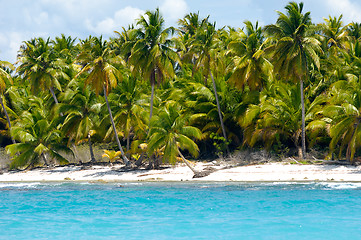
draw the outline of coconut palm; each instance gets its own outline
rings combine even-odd
[[[343,15],[341,14],[338,18],[329,16],[329,18],[328,19],[324,18],[325,23],[321,24],[320,25],[324,44],[324,48],[329,51],[333,54],[335,55],[341,50],[345,50],[349,47],[348,44],[348,33],[347,29],[349,25],[344,26],[342,20]]]
[[[14,66],[10,63],[5,61],[0,61],[0,103],[2,107],[7,120],[8,125],[8,129],[11,129],[11,122],[7,111],[3,100],[3,95],[6,88],[6,82],[11,83],[12,83],[12,79],[9,73],[3,69],[6,67],[11,69],[14,70]],[[16,143],[12,136],[10,135],[13,145],[14,144]]]
[[[348,33],[348,37],[349,36],[355,41],[360,39],[361,35],[361,23],[353,22],[349,24],[348,25],[348,30],[347,28]]]
[[[117,85],[117,76],[119,79],[120,75],[119,70],[115,67],[114,62],[121,61],[121,59],[114,57],[106,41],[103,41],[102,37],[98,38],[93,36],[90,40],[85,42],[82,47],[83,51],[79,54],[78,59],[79,63],[84,66],[77,76],[79,76],[84,73],[88,73],[87,77],[86,75],[85,85],[90,85],[97,95],[102,91],[106,102],[116,141],[121,152],[124,163],[128,166],[130,163],[124,152],[119,139],[117,130],[115,126],[114,121],[110,107],[107,97],[111,89]]]
[[[335,151],[339,144],[339,158],[346,146],[346,159],[352,163],[354,162],[354,157],[358,149],[361,145],[361,90],[361,86],[358,78],[351,74],[349,80],[341,80],[333,84],[330,89],[331,98],[330,103],[324,110],[325,115],[332,119],[330,133],[331,138],[330,147],[331,151]]]
[[[312,31],[311,23],[310,12],[302,13],[303,7],[303,3],[290,2],[285,8],[287,13],[278,12],[279,17],[278,18],[276,24],[266,26],[265,29],[267,33],[274,37],[277,41],[271,48],[273,52],[272,62],[277,73],[285,80],[292,80],[299,83],[301,95],[302,115],[302,157],[306,158],[305,118],[304,95],[304,80],[308,80],[309,65],[313,64],[316,68],[320,67],[319,57],[318,53],[322,51],[320,46],[320,42],[315,38],[314,31]]]
[[[102,103],[99,102],[97,97],[95,93],[91,91],[89,87],[84,87],[82,82],[74,80],[69,83],[67,90],[64,93],[62,97],[62,104],[60,104],[58,111],[62,112],[66,116],[63,124],[62,129],[69,138],[69,142],[75,139],[75,144],[78,144],[84,141],[84,139],[87,139],[89,145],[89,149],[92,163],[96,162],[94,155],[91,139],[92,134],[94,134],[96,130],[99,119],[99,114],[101,107]]]
[[[195,126],[202,130],[202,131],[206,138],[211,138],[212,133],[222,136],[222,127],[219,120],[218,110],[213,89],[204,85],[202,81],[198,82],[186,79],[188,80],[181,80],[184,82],[185,86],[177,90],[172,90],[177,93],[172,94],[173,100],[177,100],[182,106],[186,107],[186,111],[192,113],[191,121],[193,126]],[[228,137],[228,141],[223,137],[220,137],[224,145],[221,150],[218,151],[218,155],[222,155],[226,153],[227,147],[231,141],[235,143],[240,143],[240,130],[237,124],[236,108],[240,100],[241,95],[239,91],[225,82],[226,81],[219,81],[217,86],[218,92],[221,97],[220,107],[221,107],[225,129]],[[213,140],[217,140],[215,135]],[[213,142],[219,142],[218,140]]]
[[[205,76],[205,85],[207,85],[207,77],[210,76],[212,80],[213,88],[214,93],[217,106],[218,114],[222,130],[223,136],[226,142],[228,141],[226,131],[224,125],[223,118],[220,106],[217,90],[216,82],[212,73],[212,66],[216,63],[219,56],[218,51],[218,45],[219,41],[217,41],[217,32],[215,28],[215,23],[206,22],[204,27],[199,29],[197,33],[194,41],[191,47],[191,51],[197,55],[196,65],[196,69],[203,68]],[[227,152],[229,155],[229,150],[227,146]]]
[[[76,38],[72,38],[71,36],[66,37],[63,33],[60,37],[55,37],[55,40],[51,41],[52,46],[55,56],[56,54],[57,59],[59,59],[66,64],[67,64],[67,69],[66,67],[63,71],[69,76],[69,79],[73,79],[78,72],[79,70],[79,66],[75,64],[74,64],[76,57],[79,53],[79,44],[76,44]],[[61,83],[62,86],[67,86],[68,82],[69,81],[66,81]]]
[[[55,51],[52,49],[50,39],[49,37],[46,41],[42,38],[37,38],[29,41],[24,42],[24,46],[21,48],[20,55],[18,61],[20,64],[17,70],[20,75],[25,79],[29,81],[31,87],[32,93],[39,93],[40,90],[49,90],[53,97],[56,104],[58,104],[58,100],[54,91],[54,87],[60,91],[63,89],[60,83],[61,79],[69,80],[69,76],[64,72],[69,66],[62,60],[57,58]]]
[[[53,51],[54,49],[56,56],[57,54],[59,58],[66,59],[67,64],[71,64],[74,61],[76,56],[78,52],[78,48],[76,44],[75,45],[76,39],[75,37],[74,39],[70,36],[66,37],[63,33],[60,37],[55,37],[55,40],[52,41]]]
[[[134,70],[142,75],[144,79],[149,79],[151,86],[150,111],[149,119],[152,119],[154,92],[155,84],[160,82],[166,78],[172,78],[174,75],[174,65],[176,62],[180,63],[179,57],[172,47],[174,44],[174,40],[169,38],[170,35],[174,33],[174,28],[164,28],[164,20],[160,13],[158,7],[154,12],[148,11],[138,19],[137,24],[138,27],[137,34],[138,39],[134,45],[129,59],[130,63],[134,66]]]
[[[137,79],[129,75],[124,77],[122,81],[118,85],[112,92],[109,96],[109,102],[115,113],[114,116],[114,121],[116,125],[119,129],[123,129],[124,136],[126,140],[126,145],[127,153],[130,149],[130,140],[132,134],[136,134],[139,138],[146,139],[146,132],[145,115],[146,111],[144,111],[144,99],[142,99],[142,90],[137,83]],[[108,130],[106,138],[112,132]]]
[[[301,111],[300,100],[300,93],[296,87],[291,87],[288,85],[281,83],[277,85],[273,84],[268,91],[262,92],[260,97],[261,101],[259,105],[252,105],[248,108],[242,121],[242,125],[244,128],[244,142],[252,147],[258,142],[260,141],[264,142],[266,149],[270,149],[272,146],[276,147],[283,142],[286,142],[291,139],[295,146],[299,147],[299,138],[301,131],[299,119]]]
[[[292,85],[282,82],[270,84],[268,88],[261,92],[260,99],[260,103],[256,105],[250,105],[242,119],[241,124],[244,129],[244,143],[252,147],[259,142],[263,142],[266,148],[266,149],[270,149],[272,146],[275,151],[283,144],[289,147],[296,147],[301,155],[302,153],[299,148],[300,144],[300,138],[302,130],[302,126],[299,120],[302,113],[301,99],[301,95],[297,85]],[[325,97],[321,95],[315,99],[312,103],[307,102],[307,108],[306,117],[307,123],[311,122],[313,124],[307,126],[310,131],[316,130],[316,121],[319,113],[325,101]]]
[[[246,26],[245,31],[239,30],[237,39],[230,42],[228,46],[230,55],[231,55],[234,63],[230,66],[233,68],[232,75],[228,81],[232,83],[239,88],[243,88],[246,83],[252,91],[262,89],[267,79],[269,79],[272,75],[272,65],[265,56],[265,50],[266,44],[261,27],[258,26],[258,22],[254,25],[249,21],[244,21]]]
[[[191,51],[190,50],[192,45],[195,39],[196,34],[199,30],[200,28],[204,27],[204,23],[208,22],[208,17],[203,19],[200,19],[199,15],[199,11],[198,13],[191,13],[187,14],[184,18],[179,20],[178,23],[180,26],[178,30],[181,41],[184,45],[179,47],[180,52],[182,61],[182,64],[188,63],[188,62],[194,65],[196,60],[195,55],[196,54]]]
[[[111,46],[114,50],[116,55],[120,55],[128,62],[130,55],[131,57],[132,48],[138,39],[137,38],[137,28],[136,30],[132,24],[131,26],[130,26],[126,29],[123,27],[121,32],[115,31],[114,32],[116,33],[117,37],[111,39]]]
[[[102,154],[102,158],[107,158],[110,163],[117,162],[115,161],[120,160],[121,153],[120,151],[108,150],[103,150],[104,153]]]
[[[27,99],[30,105],[30,109],[22,113],[12,128],[11,132],[15,139],[20,142],[6,146],[7,153],[13,156],[10,168],[30,168],[42,163],[40,160],[43,160],[43,164],[49,166],[50,160],[55,159],[61,164],[67,164],[68,162],[61,154],[61,152],[71,152],[62,142],[63,138],[61,132],[57,128],[57,123],[51,117],[49,112],[44,105],[44,101],[36,96],[32,96]]]
[[[199,16],[199,12],[195,13],[191,13],[187,14],[184,18],[179,20],[178,23],[180,25],[179,29],[182,35],[189,35],[189,37],[193,37],[204,22],[208,21],[208,17],[202,20],[201,20]]]
[[[186,150],[195,157],[197,157],[199,150],[197,144],[192,139],[201,139],[201,131],[197,128],[189,125],[188,115],[182,113],[181,108],[175,104],[170,104],[160,111],[159,114],[152,119],[151,126],[149,133],[148,152],[150,155],[158,149],[162,149],[163,154],[163,160],[172,164],[176,162],[178,156],[180,156],[183,162],[192,170],[194,174],[198,173],[195,171],[184,157],[181,150]]]

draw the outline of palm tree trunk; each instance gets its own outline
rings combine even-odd
[[[349,141],[346,151],[346,160],[352,164],[353,164],[353,159],[351,159],[351,154],[352,150],[351,147],[352,141],[354,137],[356,131],[359,124],[360,123],[354,123],[353,130],[350,141]]]
[[[212,74],[211,70],[209,70],[213,85],[213,88],[215,96],[217,107],[219,117],[222,130],[222,132],[226,142],[227,143],[227,137],[224,125],[221,111],[219,102],[218,95],[214,78]],[[226,145],[227,154],[228,156],[230,152],[227,144]]]
[[[56,104],[58,104],[59,103],[56,96],[53,88],[51,86],[49,89]],[[63,114],[61,111],[60,116],[63,116]]]
[[[49,88],[49,89],[56,104],[58,104],[59,103],[56,96],[54,91],[52,87]]]
[[[130,149],[130,130],[127,135],[127,146],[126,147],[128,153]]]
[[[46,166],[49,166],[49,163],[47,159],[46,153],[42,153],[43,159]]]
[[[178,153],[180,157],[181,157],[183,161],[187,166],[188,167],[189,167],[191,171],[195,174],[196,174],[199,172],[195,170],[189,163],[182,154],[180,150],[179,149],[178,147]]]
[[[350,163],[351,163],[351,141],[350,141],[346,150],[346,161]]]
[[[78,153],[76,145],[75,146],[74,142],[72,142],[72,147],[74,152],[75,158],[75,159],[79,161],[80,160],[79,153]]]
[[[306,149],[305,132],[305,113],[304,98],[303,81],[304,80],[300,79],[300,83],[301,101],[301,106],[302,122],[302,126],[301,131],[302,131],[301,135],[302,147],[302,158],[305,159],[306,157]]]
[[[106,102],[109,113],[110,118],[112,125],[116,140],[118,146],[121,152],[124,164],[127,166],[131,165],[130,164],[130,162],[126,156],[124,152],[120,143],[120,142],[113,118],[109,103],[107,98],[107,94],[106,90],[105,85],[103,87],[104,95]]]
[[[3,100],[1,94],[0,97],[0,103],[4,111],[5,115],[7,119],[9,130],[9,132],[11,128],[11,124],[9,116],[4,105]],[[13,138],[11,134],[10,133],[10,137],[11,139],[13,144],[17,143],[16,142]]]
[[[95,163],[96,161],[93,150],[91,140],[91,136],[89,131],[88,136],[88,140],[89,148],[91,159],[91,163]]]
[[[153,109],[154,94],[155,84],[153,80],[151,83],[151,93],[150,106],[150,110],[149,125],[152,117]]]

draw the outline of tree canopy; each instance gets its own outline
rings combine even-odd
[[[243,28],[236,29],[231,26],[220,26],[198,13],[189,13],[178,21],[179,26],[166,27],[162,14],[159,9],[148,11],[137,19],[134,25],[116,29],[113,37],[105,39],[101,36],[90,36],[84,39],[62,34],[54,39],[38,37],[22,42],[16,64],[0,61],[0,102],[2,106],[0,118],[0,141],[12,158],[11,168],[22,169],[45,165],[66,164],[70,161],[81,161],[71,152],[84,143],[89,149],[92,163],[120,160],[116,157],[121,155],[122,162],[129,167],[146,165],[146,161],[173,164],[180,160],[189,165],[187,158],[210,159],[246,149],[265,149],[275,155],[309,158],[316,152],[321,159],[345,158],[351,163],[357,162],[361,153],[361,92],[361,23],[343,23],[342,15],[325,17],[323,22],[317,23],[312,22],[312,13],[306,11],[303,3],[291,2],[285,5],[284,11],[277,11],[278,18],[274,24],[262,26],[257,22],[244,21]],[[104,150],[104,158],[94,152],[94,148]]]

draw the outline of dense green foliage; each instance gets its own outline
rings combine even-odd
[[[76,150],[76,145],[88,143],[92,162],[101,160],[94,158],[92,147],[94,143],[108,146],[106,153],[119,149],[126,165],[140,165],[146,159],[156,166],[162,161],[172,163],[182,160],[189,164],[184,156],[210,158],[244,148],[266,149],[276,154],[306,156],[310,148],[320,150],[325,159],[345,158],[352,163],[359,158],[361,146],[361,28],[359,23],[343,24],[342,16],[325,18],[323,23],[313,23],[310,12],[303,12],[303,3],[290,2],[278,16],[276,23],[263,27],[245,20],[243,29],[235,29],[230,26],[217,29],[215,23],[210,23],[208,17],[203,18],[197,13],[191,13],[179,20],[179,26],[166,28],[160,10],[148,11],[136,21],[135,25],[115,32],[114,38],[106,39],[91,36],[81,40],[63,35],[54,39],[35,38],[24,42],[20,49],[16,68],[9,63],[0,60],[0,100],[2,107],[1,129],[2,144],[13,158],[11,168],[21,168],[53,164],[64,164],[68,162],[63,153]]]

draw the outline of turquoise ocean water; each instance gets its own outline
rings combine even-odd
[[[80,183],[0,183],[0,239],[361,239],[361,183],[116,183],[102,184]]]

